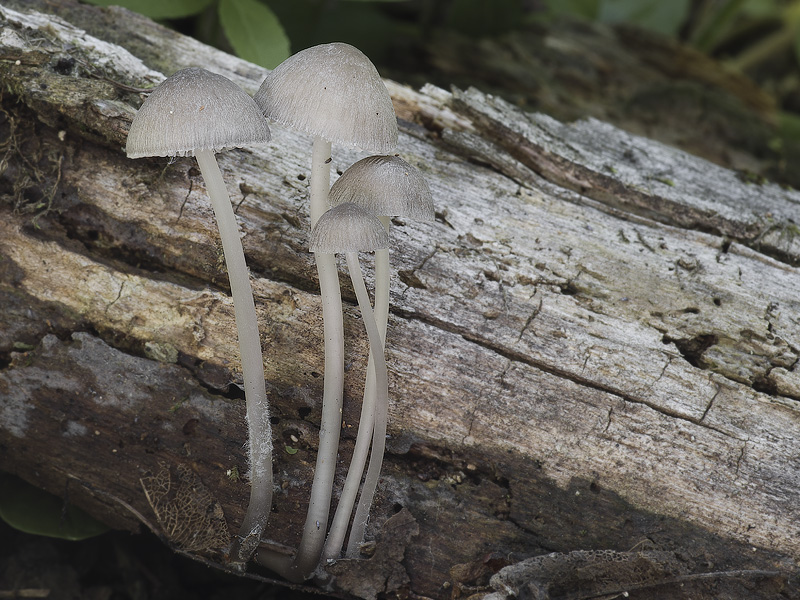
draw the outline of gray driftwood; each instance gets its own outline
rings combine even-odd
[[[391,393],[389,450],[369,537],[400,509],[367,565],[335,564],[333,587],[369,598],[382,591],[438,597],[481,591],[491,575],[517,558],[546,553],[643,548],[681,556],[681,572],[757,569],[789,573],[800,556],[800,236],[800,193],[759,182],[592,119],[567,125],[540,114],[529,114],[477,90],[411,89],[387,82],[401,120],[400,155],[423,171],[434,193],[438,219],[433,225],[395,222],[391,238],[394,269],[388,348]],[[244,412],[232,308],[211,209],[193,160],[127,160],[122,150],[128,125],[143,97],[139,92],[178,68],[198,64],[227,76],[252,94],[265,71],[123,11],[58,3],[61,18],[0,7],[2,217],[0,223],[0,467],[61,495],[116,527],[138,528],[142,517],[190,551],[214,554],[240,522],[247,497]],[[267,536],[279,544],[296,545],[314,459],[322,388],[321,319],[312,259],[307,251],[309,138],[275,126],[270,145],[225,153],[219,157],[240,221],[259,312],[266,375],[275,417],[277,499]],[[343,278],[349,354],[340,485],[356,428],[367,346],[351,293]],[[362,155],[353,149],[334,148],[333,167],[340,172]],[[177,505],[186,521],[166,532],[167,512]],[[54,11],[52,2],[23,2],[26,7]],[[165,505],[164,486],[172,486],[175,506]],[[769,589],[786,589],[780,574]]]

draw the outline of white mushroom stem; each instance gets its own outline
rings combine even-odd
[[[370,344],[370,355],[374,362],[375,390],[374,424],[370,460],[352,526],[347,546],[346,556],[350,558],[357,557],[362,542],[372,503],[379,478],[384,454],[388,415],[388,376],[382,339],[371,307],[358,260],[358,253],[347,253],[347,261],[354,290],[356,294]]]
[[[326,535],[336,464],[341,426],[344,371],[344,339],[342,307],[337,267],[334,254],[315,252],[323,311],[325,354],[324,391],[318,451],[308,510],[302,537],[292,569],[304,578],[310,575],[318,565]],[[327,209],[330,169],[331,143],[315,137],[312,158],[310,213],[312,228]]]
[[[375,361],[371,350],[369,357],[358,432],[348,472],[331,525],[330,531],[321,556],[326,560],[339,558],[367,460],[373,435],[377,394]],[[388,249],[375,250],[375,301],[374,316],[381,344],[380,353],[383,358],[387,330],[389,301],[389,254]],[[380,217],[388,233],[389,225],[389,217]]]
[[[248,428],[249,474],[251,489],[250,500],[232,557],[233,564],[248,561],[257,545],[269,517],[272,501],[273,486],[272,463],[272,441],[268,402],[266,395],[262,356],[257,320],[251,286],[238,228],[230,199],[214,154],[212,150],[196,150],[195,156],[204,179],[217,221],[230,283],[238,335],[246,402],[246,412]]]
[[[374,276],[375,296],[374,307],[375,317],[383,345],[385,345],[387,332],[390,297],[390,266],[389,251],[387,247],[375,251],[375,272]],[[375,391],[375,375],[372,355],[370,355],[365,386],[364,398],[374,397]],[[382,215],[380,219],[388,234],[390,227],[390,218]]]
[[[385,345],[387,332],[390,295],[390,264],[388,248],[375,250],[375,272],[374,276],[375,296],[374,307],[375,317],[382,341]],[[374,371],[372,363],[372,356],[370,356],[365,387],[365,397],[374,393]],[[390,229],[390,218],[385,216],[378,217],[388,233]]]
[[[331,142],[319,137],[314,137],[312,152],[312,161],[310,181],[310,217],[312,230],[318,220],[328,209],[328,198],[330,183]]]
[[[383,339],[385,339],[388,322],[390,283],[390,271],[389,250],[387,248],[375,251],[375,315],[377,323]],[[388,234],[390,227],[390,218],[385,216],[379,217]]]

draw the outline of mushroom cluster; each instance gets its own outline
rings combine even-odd
[[[129,157],[195,155],[217,218],[231,287],[240,348],[247,410],[251,495],[244,521],[229,553],[232,566],[242,569],[255,552],[258,562],[294,582],[312,577],[322,561],[340,558],[352,517],[345,556],[357,557],[378,481],[384,454],[388,411],[388,374],[384,352],[389,308],[389,218],[433,220],[432,192],[416,169],[396,155],[386,155],[398,145],[397,121],[389,94],[372,62],[359,50],[341,42],[312,47],[294,55],[269,73],[253,99],[228,80],[202,69],[184,69],[165,80],[145,101],[131,124],[127,147]],[[314,253],[319,280],[324,326],[325,373],[318,451],[308,509],[300,543],[292,556],[258,546],[272,505],[272,445],[261,350],[252,291],[233,210],[214,155],[223,149],[269,141],[270,135],[265,118],[312,135],[310,189],[310,251]],[[349,471],[329,530],[328,525],[341,426],[344,373],[344,341],[343,314],[336,254],[344,254],[370,347],[359,428]],[[330,187],[331,148],[334,142],[377,154],[356,162]],[[359,252],[375,252],[375,299],[373,308],[360,266]]]

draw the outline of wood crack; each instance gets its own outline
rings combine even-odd
[[[722,389],[720,385],[716,383],[716,390],[714,394],[706,406],[699,420],[701,423],[705,418],[711,409],[717,397]]]
[[[542,309],[543,305],[543,295],[539,294],[538,291],[534,293],[534,298],[537,294],[539,295],[539,301],[538,305],[531,313],[526,320],[523,326],[517,339],[517,342],[520,342],[528,329],[533,322],[540,313]]]
[[[730,438],[743,441],[728,431],[711,426],[700,419],[692,418],[688,416],[636,397],[606,385],[531,358],[531,357],[497,345],[476,336],[461,328],[437,319],[429,318],[403,310],[396,310],[395,314],[409,320],[415,320],[449,333],[458,335],[466,341],[477,345],[509,360],[529,366],[548,374],[558,377],[587,388],[608,394],[629,403],[643,405],[665,416],[698,425]]]

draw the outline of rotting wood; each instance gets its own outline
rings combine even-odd
[[[403,506],[420,526],[405,550],[406,592],[435,598],[489,582],[484,569],[449,569],[482,562],[484,555],[603,549],[628,550],[646,538],[660,551],[685,551],[695,567],[711,555],[719,568],[792,570],[799,557],[800,287],[796,217],[800,194],[770,184],[756,185],[700,160],[591,120],[569,125],[528,114],[476,90],[447,92],[431,86],[415,91],[388,83],[402,118],[399,154],[422,170],[434,190],[436,224],[394,223],[392,309],[388,347],[391,393],[389,451],[371,532]],[[105,497],[92,497],[76,479],[124,500],[144,515],[150,509],[139,480],[158,473],[161,464],[189,466],[218,501],[233,531],[246,503],[243,403],[234,385],[239,376],[232,310],[211,211],[193,161],[127,160],[120,150],[129,121],[142,97],[128,89],[153,85],[161,75],[118,46],[99,43],[79,28],[1,9],[3,98],[0,353],[0,466],[63,495],[117,527],[136,528],[137,520]],[[310,141],[276,126],[270,145],[222,154],[219,160],[238,210],[261,323],[266,375],[276,416],[277,496],[268,535],[278,543],[296,545],[315,454],[322,367],[320,318],[311,258],[306,251],[308,219],[305,203]],[[168,67],[201,62],[253,91],[264,71],[118,10],[69,5],[72,14],[99,15],[137,33],[174,47]],[[345,286],[348,353],[344,439],[353,443],[366,348],[350,291]],[[338,148],[332,164],[339,173],[362,155]],[[641,158],[625,167],[625,148]],[[340,484],[349,448],[343,448]]]

